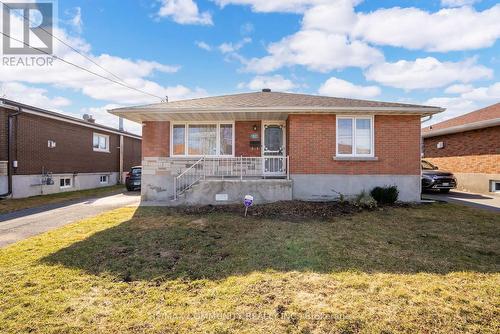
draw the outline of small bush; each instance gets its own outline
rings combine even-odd
[[[370,193],[372,197],[376,200],[378,204],[393,204],[397,201],[399,193],[399,192],[396,186],[387,186],[385,187],[375,187]]]
[[[355,197],[353,203],[355,205],[362,208],[372,209],[377,207],[377,203],[375,199],[369,194],[364,191],[363,191]]]

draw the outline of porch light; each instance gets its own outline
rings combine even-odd
[[[257,126],[255,123],[253,126],[253,131],[257,131]]]

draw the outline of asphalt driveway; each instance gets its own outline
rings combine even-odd
[[[500,212],[500,196],[492,195],[479,194],[457,191],[450,191],[450,193],[446,194],[435,192],[424,193],[421,198],[428,199],[444,201],[452,203],[460,204],[472,207],[496,212]]]
[[[125,193],[117,194],[96,198],[71,201],[22,210],[6,214],[0,215],[0,248],[10,244],[70,223],[83,219],[91,217],[107,211],[126,206],[137,206],[140,202],[140,192],[127,192]]]

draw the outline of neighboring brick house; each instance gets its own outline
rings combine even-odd
[[[328,200],[343,195],[354,195],[377,186],[398,185],[401,201],[420,201],[421,179],[421,117],[441,112],[442,108],[425,106],[274,92],[266,89],[261,92],[230,95],[163,103],[136,107],[113,109],[111,113],[143,124],[143,166],[142,195],[144,200],[160,201],[172,204],[202,204],[228,202],[240,202],[246,194],[252,195],[256,202],[297,199],[306,200]]]
[[[488,107],[424,128],[422,132],[424,143],[424,158],[441,169],[453,172],[457,178],[459,189],[467,191],[485,193],[500,192],[500,102]]]
[[[92,118],[85,120],[72,117],[0,98],[0,196],[10,196],[18,198],[44,194],[93,188],[116,184],[121,180],[121,172],[141,163],[141,137],[127,132],[96,124]]]

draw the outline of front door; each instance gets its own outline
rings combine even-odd
[[[262,154],[264,163],[263,164],[263,172],[265,176],[282,176],[286,174],[286,166],[285,123],[278,121],[272,122],[263,122],[263,147]]]

